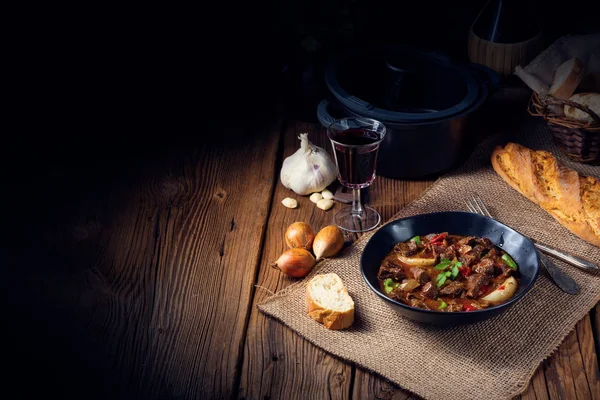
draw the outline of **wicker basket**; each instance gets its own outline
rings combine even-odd
[[[566,155],[574,161],[595,165],[600,165],[600,117],[597,115],[586,106],[567,100],[557,99],[548,95],[539,95],[533,91],[528,107],[528,112],[534,116],[541,116],[547,121],[548,125],[552,132],[554,141]],[[562,107],[568,105],[579,109],[589,114],[595,122],[587,123],[572,119],[552,111],[552,105],[556,105]]]

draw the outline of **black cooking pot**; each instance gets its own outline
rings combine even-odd
[[[456,64],[441,55],[406,46],[388,46],[384,47],[354,50],[331,61],[327,66],[325,79],[332,99],[322,99],[317,110],[317,117],[326,128],[337,118],[352,116],[362,116],[382,121],[387,129],[387,135],[381,145],[376,174],[392,178],[413,179],[426,178],[446,171],[456,164],[469,149],[469,126],[473,125],[475,113],[498,85],[499,77],[493,70],[474,64]]]

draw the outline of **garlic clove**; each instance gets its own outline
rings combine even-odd
[[[322,198],[327,199],[333,199],[334,195],[333,194],[330,190],[326,189],[321,192]]]
[[[330,209],[333,205],[333,200],[329,199],[322,199],[317,202],[317,207],[325,211]]]
[[[323,197],[321,193],[314,193],[310,196],[310,200],[314,203],[316,204],[317,203],[322,199],[323,199]]]
[[[283,205],[288,208],[296,208],[297,206],[298,205],[296,200],[288,197],[284,199],[283,198],[282,203]]]

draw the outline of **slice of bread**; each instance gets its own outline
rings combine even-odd
[[[559,66],[555,73],[552,85],[548,93],[558,99],[568,99],[572,96],[584,75],[584,67],[582,61],[576,57],[573,57]]]
[[[337,330],[347,328],[352,325],[354,318],[354,302],[349,295],[342,282],[340,277],[334,273],[315,275],[308,283],[306,287],[306,302],[308,315],[317,321],[323,323],[326,328],[333,330]]]
[[[576,103],[587,106],[592,111],[600,117],[600,94],[596,93],[579,93],[570,97],[569,101],[570,100]],[[566,105],[564,107],[564,112],[566,116],[580,121],[590,123],[595,122],[591,115],[577,108]]]

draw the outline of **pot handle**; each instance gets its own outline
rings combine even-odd
[[[469,63],[465,66],[470,69],[485,83],[489,90],[490,94],[495,92],[499,89],[500,83],[500,78],[498,73],[492,69],[488,67],[481,64]]]
[[[317,117],[320,123],[326,128],[328,128],[335,120],[335,118],[330,115],[328,111],[328,108],[330,104],[329,100],[325,99],[322,99],[317,108]]]

